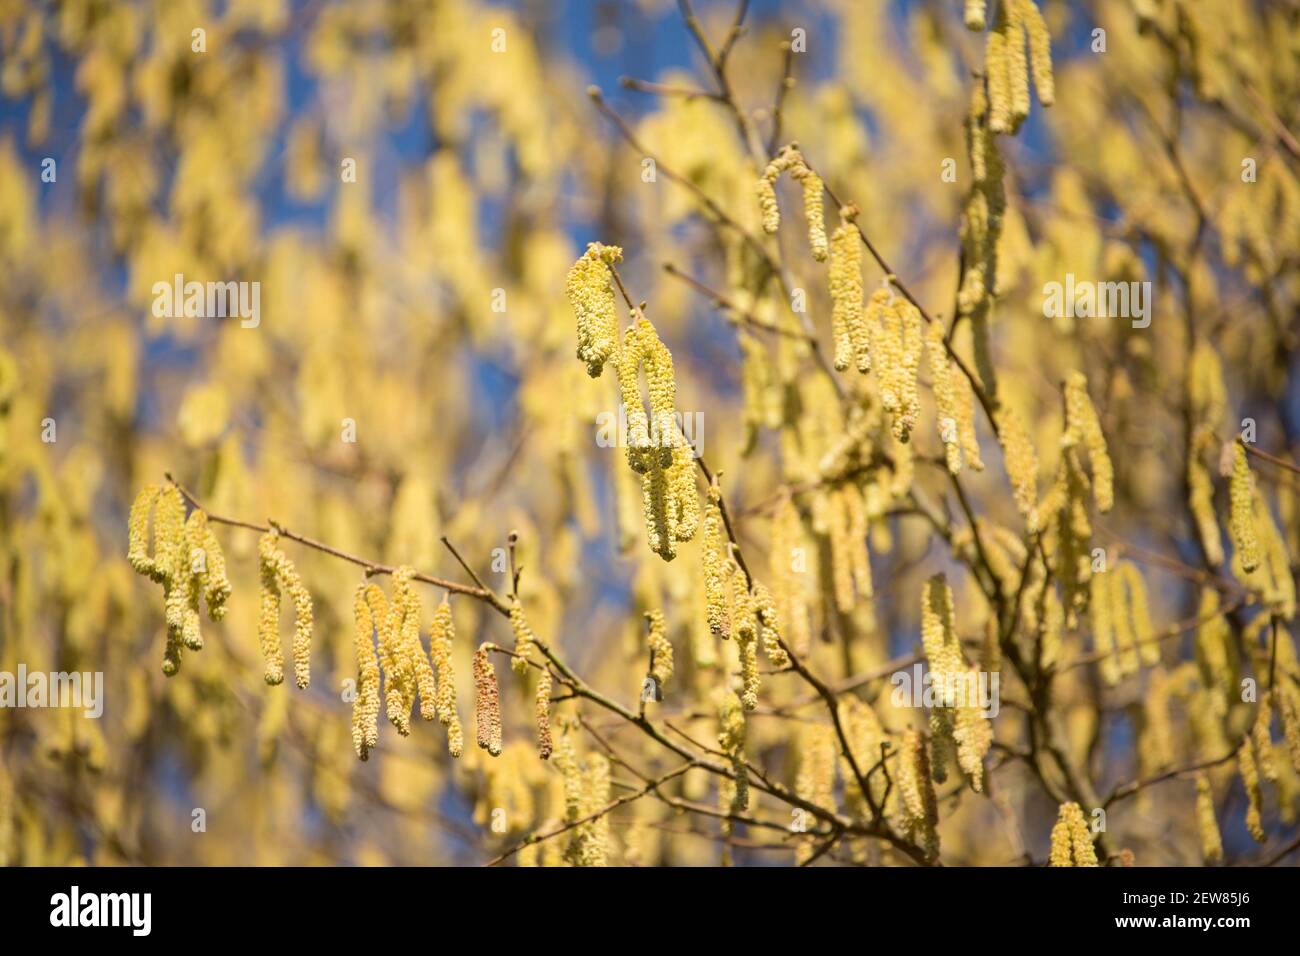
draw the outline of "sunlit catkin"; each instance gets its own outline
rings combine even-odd
[[[746,711],[753,711],[757,706],[760,681],[757,656],[758,634],[757,612],[753,598],[748,589],[748,582],[744,573],[733,560],[730,564],[731,570],[731,618],[739,653],[742,683],[741,701]]]
[[[488,656],[494,645],[486,643],[477,648],[473,660],[473,675],[476,695],[475,706],[477,744],[495,757],[500,755],[502,750],[502,726],[499,691],[495,671]]]
[[[261,585],[258,636],[265,664],[264,680],[269,685],[277,685],[283,682],[283,654],[280,639],[278,622],[281,596],[275,559],[277,534],[273,531],[265,534],[259,539],[259,561]]]
[[[535,719],[538,737],[538,757],[543,760],[548,760],[553,751],[553,740],[550,722],[550,698],[552,690],[552,678],[548,668],[544,667],[540,671],[535,694]]]
[[[840,371],[846,370],[855,359],[870,361],[863,317],[863,290],[861,274],[861,247],[857,230],[853,222],[857,212],[851,205],[841,208],[841,222],[830,238],[829,284],[832,301],[832,329],[834,341],[834,367]]]
[[[1028,38],[1030,63],[1037,98],[1042,106],[1049,107],[1054,104],[1054,79],[1051,55],[1051,40],[1049,31],[1042,15],[1032,0],[1014,0],[1021,9]]]
[[[727,610],[725,594],[726,580],[723,523],[718,503],[718,492],[715,485],[709,492],[709,499],[705,509],[701,547],[703,567],[707,622],[711,633],[723,639],[729,639],[731,630]]]
[[[1213,503],[1214,491],[1210,470],[1195,452],[1189,455],[1187,466],[1187,478],[1189,501],[1189,508],[1196,523],[1198,535],[1205,552],[1206,560],[1214,567],[1223,564],[1224,556],[1219,526]]]
[[[782,669],[790,666],[789,656],[782,644],[781,633],[781,621],[773,594],[765,585],[756,581],[754,585],[754,603],[758,617],[764,653],[768,660],[775,668]]]
[[[1260,564],[1260,550],[1254,512],[1253,478],[1248,464],[1244,447],[1239,443],[1234,443],[1232,466],[1229,485],[1230,499],[1230,518],[1229,527],[1234,546],[1243,572],[1251,574]]]
[[[1203,771],[1196,775],[1197,798],[1196,807],[1198,830],[1203,860],[1207,864],[1213,865],[1221,862],[1223,857],[1222,843],[1209,778]]]
[[[377,746],[380,684],[380,669],[373,640],[373,623],[366,597],[366,582],[358,587],[354,601],[354,648],[357,672],[357,684],[353,701],[352,734],[355,752],[362,761],[367,760],[371,749]]]
[[[733,791],[728,812],[736,813],[748,809],[749,795],[747,770],[744,753],[746,734],[746,725],[742,703],[736,694],[724,688],[720,688],[716,695],[719,722],[718,739],[719,748],[730,760]]]
[[[1070,801],[1060,805],[1058,820],[1052,831],[1049,866],[1095,867],[1099,865],[1089,828],[1082,810],[1077,803]]]
[[[652,664],[650,672],[658,687],[662,689],[671,678],[673,673],[673,648],[667,637],[665,619],[661,610],[645,611],[647,626],[647,640]]]
[[[958,475],[962,467],[962,447],[956,393],[953,381],[954,371],[946,351],[943,324],[937,321],[929,324],[926,330],[926,348],[932,388],[936,406],[938,431],[945,450],[945,462],[950,474]]]
[[[1248,737],[1238,749],[1238,767],[1247,800],[1247,805],[1245,821],[1247,829],[1253,839],[1259,843],[1264,843],[1266,839],[1262,824],[1261,812],[1262,800],[1258,768],[1252,742]]]
[[[517,596],[512,598],[509,613],[511,628],[515,639],[514,656],[511,660],[511,667],[514,672],[523,675],[528,669],[528,661],[532,655],[535,642],[534,634],[526,619],[521,602]]]
[[[455,682],[452,654],[454,639],[454,625],[449,599],[445,596],[435,612],[430,629],[430,657],[437,676],[437,710],[439,721],[447,730],[449,754],[454,758],[460,757],[463,751],[463,732],[456,707]]]
[[[576,316],[578,336],[577,357],[586,363],[588,373],[592,378],[599,377],[605,364],[618,347],[617,313],[609,266],[622,259],[622,251],[619,247],[605,246],[599,243],[590,243],[586,251],[573,265],[566,280],[566,293]]]
[[[987,0],[965,0],[964,15],[964,23],[967,29],[976,32],[981,32],[985,29]]]
[[[1019,415],[1008,406],[1003,406],[996,419],[998,437],[1003,449],[1005,467],[1011,482],[1016,505],[1026,524],[1026,530],[1030,533],[1038,532],[1040,524],[1037,485],[1038,460],[1029,436]]]
[[[805,164],[801,161],[792,168],[791,176],[802,186],[806,221],[808,226],[811,254],[816,261],[825,261],[828,253],[828,244],[824,222],[824,189],[822,179]]]
[[[1071,445],[1080,444],[1087,450],[1091,469],[1094,496],[1099,512],[1108,512],[1113,504],[1113,468],[1097,413],[1088,393],[1086,377],[1078,371],[1071,373],[1066,380],[1065,391],[1067,427],[1064,442]]]
[[[931,861],[938,859],[940,848],[937,830],[938,818],[937,796],[934,789],[928,750],[924,737],[916,730],[909,730],[905,735],[898,768],[899,784],[906,830],[911,837],[921,842],[927,859]]]

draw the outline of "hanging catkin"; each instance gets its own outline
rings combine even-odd
[[[940,845],[937,831],[938,817],[937,798],[933,783],[928,750],[923,736],[915,730],[908,730],[905,735],[898,769],[900,794],[902,799],[906,832],[913,838],[921,841],[927,860],[938,860]]]
[[[283,654],[280,639],[278,622],[281,596],[275,559],[277,534],[273,531],[265,534],[259,539],[259,562],[261,586],[258,636],[265,663],[265,683],[274,686],[283,682]]]
[[[941,322],[935,321],[928,325],[926,331],[926,347],[932,390],[936,406],[938,431],[945,450],[945,463],[951,475],[960,474],[962,466],[962,450],[961,431],[953,368],[946,350],[944,329]]]
[[[802,187],[806,220],[808,225],[811,254],[816,261],[825,261],[828,253],[828,244],[824,222],[824,189],[822,179],[800,159],[791,170],[791,175]]]
[[[552,679],[549,669],[544,666],[540,671],[535,694],[535,716],[538,738],[538,757],[543,760],[548,760],[553,751],[553,739],[550,724],[550,697],[552,690]]]
[[[488,656],[494,645],[486,643],[477,648],[473,660],[473,673],[476,695],[475,707],[477,744],[495,757],[502,753],[502,727],[499,692],[495,671]]]
[[[746,733],[745,717],[741,702],[736,694],[724,688],[720,688],[716,695],[719,722],[718,741],[720,750],[727,755],[731,765],[733,792],[726,811],[733,814],[746,810],[749,804],[748,776],[744,753]]]
[[[456,707],[455,684],[452,656],[454,637],[454,624],[449,600],[445,595],[435,613],[430,629],[430,658],[437,675],[437,710],[439,721],[447,730],[449,754],[454,758],[461,757],[463,750],[463,732]]]
[[[1113,468],[1097,413],[1088,393],[1086,377],[1080,372],[1074,371],[1067,377],[1065,389],[1067,429],[1062,442],[1067,445],[1081,445],[1087,450],[1091,469],[1094,496],[1099,512],[1108,512],[1113,504]]]
[[[806,549],[802,545],[802,527],[798,511],[790,495],[783,495],[773,516],[769,557],[773,583],[773,593],[778,619],[785,623],[791,645],[797,655],[807,654],[811,642],[811,629],[808,614],[807,599],[800,570],[804,569]]]
[[[753,598],[749,590],[746,576],[735,560],[727,559],[730,566],[731,600],[731,619],[737,641],[743,686],[741,698],[745,711],[753,711],[757,706],[760,680],[757,657],[758,634],[757,629],[757,612]]]
[[[667,637],[665,619],[662,611],[652,610],[644,613],[647,626],[647,643],[650,654],[651,666],[649,672],[660,691],[672,676],[673,670],[673,648]]]
[[[869,345],[863,317],[863,290],[861,274],[862,251],[854,221],[857,215],[856,207],[848,203],[840,209],[841,222],[832,235],[830,242],[829,284],[832,301],[832,326],[834,342],[834,367],[843,372],[857,358],[859,369],[865,371],[863,363],[870,367]]]
[[[718,503],[720,499],[718,488],[715,484],[710,487],[703,525],[703,537],[701,545],[706,606],[707,623],[712,634],[725,640],[730,638],[731,629],[726,606],[725,590],[727,578],[725,570],[723,521]]]
[[[374,645],[373,633],[374,627],[366,597],[366,583],[362,582],[357,589],[354,601],[354,648],[357,672],[357,684],[353,703],[352,734],[355,752],[362,761],[367,760],[371,749],[377,745],[380,683],[380,668]]]
[[[754,585],[754,603],[759,620],[763,650],[768,660],[776,669],[783,669],[790,666],[790,660],[781,640],[781,621],[773,595],[765,585],[756,581]]]
[[[566,293],[576,316],[578,337],[577,357],[586,363],[588,374],[594,378],[599,377],[605,364],[618,347],[618,337],[616,307],[609,266],[622,260],[622,248],[590,242],[585,253],[572,266],[566,280]]]
[[[514,656],[511,660],[511,667],[514,672],[521,675],[526,673],[535,642],[534,634],[526,619],[520,599],[516,596],[511,599],[509,618],[515,641]]]
[[[1209,777],[1202,771],[1196,775],[1197,796],[1196,805],[1198,828],[1203,860],[1208,866],[1222,862],[1223,854],[1221,836],[1217,819]]]
[[[1026,524],[1026,531],[1032,534],[1039,530],[1039,521],[1037,485],[1038,460],[1032,444],[1020,417],[1011,407],[1004,405],[1000,410],[996,420],[997,434],[1003,450],[1005,467],[1012,485],[1016,505]]]
[[[1238,749],[1238,766],[1247,800],[1247,805],[1245,821],[1247,829],[1253,839],[1260,844],[1267,840],[1262,825],[1261,813],[1262,799],[1258,769],[1251,739],[1247,738]]]
[[[1239,443],[1234,443],[1229,487],[1230,499],[1230,531],[1237,557],[1243,572],[1249,574],[1260,565],[1260,551],[1254,511],[1253,477],[1248,464],[1244,447]]]
[[[964,15],[964,23],[967,29],[976,32],[982,32],[986,25],[986,0],[965,0]]]

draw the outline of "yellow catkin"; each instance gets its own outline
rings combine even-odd
[[[1204,548],[1207,561],[1214,567],[1223,563],[1224,557],[1219,527],[1213,504],[1214,490],[1210,471],[1196,453],[1189,455],[1187,474],[1189,498],[1189,507],[1197,526],[1198,536]]]
[[[700,504],[696,486],[696,466],[693,452],[690,446],[683,442],[673,448],[671,465],[667,473],[668,505],[673,537],[677,542],[692,541],[698,529],[700,518]]]
[[[1261,777],[1273,782],[1278,781],[1278,770],[1274,759],[1271,735],[1272,703],[1273,696],[1271,691],[1266,692],[1256,708],[1256,715],[1251,730],[1251,739],[1254,746],[1257,766]]]
[[[805,214],[808,226],[811,254],[816,261],[825,261],[828,253],[828,243],[824,222],[824,189],[822,179],[801,161],[792,170],[791,176],[802,186]]]
[[[132,505],[128,520],[128,561],[135,571],[159,583],[163,581],[165,574],[159,560],[157,526],[155,521],[155,536],[154,557],[149,554],[148,537],[150,514],[159,499],[162,489],[154,484],[146,484],[138,493]]]
[[[827,496],[828,516],[828,534],[830,543],[832,584],[836,607],[840,612],[846,614],[852,611],[856,603],[853,568],[853,543],[850,531],[850,517],[844,487],[832,490]]]
[[[1136,565],[1127,561],[1121,563],[1117,569],[1125,586],[1137,652],[1143,665],[1149,667],[1159,664],[1161,657],[1159,645],[1151,620],[1148,594],[1144,578]]]
[[[703,527],[703,539],[701,544],[707,620],[710,632],[721,639],[729,639],[731,628],[727,613],[725,597],[725,570],[723,522],[718,504],[717,489],[713,488],[706,506]]]
[[[278,622],[281,596],[276,565],[274,558],[277,534],[272,531],[262,536],[259,541],[259,558],[261,586],[258,637],[265,663],[264,681],[269,685],[278,685],[284,681],[283,654],[280,639]]]
[[[1054,102],[1054,79],[1051,55],[1051,38],[1045,21],[1033,0],[1015,0],[1021,9],[1028,38],[1031,71],[1038,100],[1043,107],[1050,107]]]
[[[1279,690],[1279,713],[1289,757],[1294,770],[1300,773],[1300,688],[1293,684],[1289,684]]]
[[[1295,580],[1291,572],[1291,562],[1286,543],[1273,519],[1263,496],[1255,492],[1255,519],[1262,557],[1259,570],[1266,583],[1263,589],[1262,599],[1271,611],[1287,622],[1295,617],[1296,605]]]
[[[538,757],[543,760],[548,760],[553,751],[553,739],[550,724],[550,698],[552,690],[552,678],[548,668],[543,667],[538,677],[535,700],[535,716],[538,738]]]
[[[1007,62],[1007,71],[1011,97],[1011,123],[1013,129],[1017,128],[1028,115],[1030,106],[1030,84],[1029,69],[1026,51],[1026,40],[1021,3],[1017,0],[1006,0],[999,4],[998,25],[1004,30]]]
[[[206,577],[204,598],[206,602],[210,619],[214,621],[223,620],[228,610],[227,602],[232,592],[232,586],[229,580],[224,554],[205,514],[200,525],[199,546],[204,554]],[[200,510],[195,514],[204,515]]]
[[[1248,574],[1254,571],[1260,564],[1260,551],[1254,511],[1253,479],[1243,446],[1234,442],[1232,468],[1229,487],[1230,497],[1230,532],[1242,571]]]
[[[748,778],[744,755],[746,735],[746,724],[742,703],[735,693],[722,687],[717,693],[718,720],[719,724],[718,739],[719,748],[728,758],[731,764],[732,793],[727,812],[733,814],[746,810],[749,804]]]
[[[502,750],[502,727],[499,692],[495,671],[488,656],[494,645],[486,643],[477,648],[473,660],[473,675],[476,694],[475,707],[477,744],[495,757],[500,755]]]
[[[767,234],[772,235],[779,231],[780,215],[775,189],[775,184],[783,172],[791,167],[797,154],[789,147],[785,147],[768,163],[756,185],[756,194],[759,202],[762,227]]]
[[[454,624],[449,600],[445,596],[436,611],[430,629],[430,658],[437,675],[437,710],[439,721],[447,730],[449,753],[454,758],[460,757],[463,752],[463,733],[456,707],[455,684],[452,655],[454,639]]]
[[[660,610],[645,612],[648,635],[647,639],[652,661],[650,673],[661,690],[673,675],[673,648],[667,637],[665,617]]]
[[[511,659],[511,667],[514,672],[523,675],[528,669],[528,661],[532,655],[535,642],[535,638],[532,630],[526,619],[521,602],[517,597],[513,597],[510,605],[509,616],[510,623],[515,640],[514,652],[516,656]]]
[[[754,603],[759,620],[763,649],[768,660],[775,668],[782,669],[790,666],[790,658],[782,645],[781,632],[781,620],[773,594],[766,586],[759,582],[754,583]]]
[[[566,294],[576,315],[578,338],[577,357],[586,363],[588,374],[594,378],[601,376],[603,367],[618,347],[617,313],[609,266],[622,259],[622,251],[619,247],[605,246],[599,243],[590,243],[585,253],[571,267],[566,280]]]
[[[354,600],[354,645],[357,673],[357,684],[353,703],[352,734],[355,752],[362,761],[367,760],[371,749],[377,745],[380,683],[380,669],[373,640],[373,622],[365,596],[366,585],[364,581],[358,588]]]
[[[974,32],[982,32],[986,26],[986,10],[987,4],[986,0],[965,0],[964,15],[964,23],[966,28]]]
[[[1071,801],[1062,804],[1059,809],[1058,820],[1052,831],[1051,848],[1049,856],[1049,866],[1095,867],[1099,866],[1090,832],[1083,811],[1077,803]]]
[[[376,631],[377,652],[384,675],[384,697],[386,717],[402,736],[409,735],[409,722],[408,689],[414,679],[408,668],[408,663],[398,647],[398,635],[394,632],[399,620],[394,607],[398,605],[396,590],[392,607],[379,585],[370,582],[365,589],[366,599]]]
[[[895,300],[891,296],[880,312],[880,327],[873,329],[873,363],[878,373],[881,404],[884,410],[892,415],[897,415],[901,405],[900,385],[900,372],[904,365],[905,359],[903,324],[903,314],[895,305]]]
[[[959,439],[966,466],[975,471],[984,470],[976,429],[974,409],[974,392],[971,384],[964,374],[953,373],[953,382],[956,418]]]
[[[610,801],[611,774],[609,761],[603,754],[595,753],[588,756],[586,768],[582,776],[581,803],[583,817],[600,814],[582,826],[585,831],[578,857],[578,865],[588,867],[602,867],[607,865],[610,848],[610,827],[609,814],[604,812]]]
[[[1070,445],[1082,444],[1088,453],[1092,475],[1094,496],[1099,512],[1108,512],[1113,504],[1113,467],[1101,428],[1099,418],[1088,394],[1086,377],[1077,371],[1070,374],[1066,381],[1065,390],[1067,426],[1063,443]]]
[[[889,374],[886,358],[875,354],[885,332],[885,316],[891,305],[892,293],[887,286],[882,285],[876,288],[867,300],[864,319],[853,343],[858,371],[865,373],[876,367],[883,383],[885,376]]]
[[[987,78],[988,115],[988,129],[997,135],[1010,132],[1013,128],[1011,79],[1009,71],[1009,56],[1007,44],[1005,13],[1000,13],[993,29],[986,35],[985,70]]]
[[[803,799],[823,807],[834,807],[834,799],[836,764],[836,733],[832,725],[821,723],[802,723],[798,729],[795,742],[798,761],[795,783],[796,794]],[[811,851],[811,844],[804,843],[800,847],[796,859],[802,862]]]
[[[915,730],[909,730],[905,735],[898,769],[900,793],[902,800],[906,830],[909,836],[920,841],[928,860],[933,861],[939,857],[940,846],[937,830],[938,819],[937,798],[933,783],[928,750],[923,736]]]
[[[1203,859],[1206,864],[1216,864],[1221,862],[1223,858],[1222,842],[1209,777],[1203,772],[1199,772],[1196,778],[1197,795],[1196,808],[1199,835]]]
[[[856,360],[861,370],[862,362],[870,363],[866,330],[863,318],[863,289],[861,273],[862,252],[858,234],[852,220],[853,210],[847,206],[840,211],[842,220],[830,238],[829,284],[832,301],[832,327],[834,342],[834,367],[841,372]]]
[[[313,624],[312,598],[303,584],[294,564],[276,545],[280,536],[273,530],[263,535],[259,543],[259,555],[262,569],[263,589],[262,614],[259,631],[267,663],[266,680],[267,684],[279,684],[283,678],[283,664],[278,631],[278,618],[280,595],[287,592],[295,607],[295,633],[292,647],[297,687],[307,689],[310,683],[310,655]]]
[[[732,600],[731,617],[737,642],[741,669],[742,685],[741,701],[746,711],[753,711],[757,706],[760,681],[757,656],[758,633],[757,612],[753,598],[749,591],[746,576],[736,563],[730,562],[730,573]]]
[[[1004,406],[997,417],[997,427],[998,437],[1003,450],[1005,467],[1012,485],[1016,506],[1026,523],[1026,530],[1031,534],[1039,531],[1040,521],[1038,509],[1037,481],[1038,463],[1037,456],[1020,416],[1010,407]]]
[[[1127,583],[1123,577],[1120,564],[1113,572],[1107,572],[1111,577],[1111,582],[1107,592],[1111,605],[1110,613],[1114,627],[1117,662],[1122,676],[1134,675],[1139,669],[1140,661],[1136,644],[1136,635],[1131,614]]]
[[[1262,825],[1261,811],[1262,801],[1258,768],[1253,750],[1252,742],[1248,739],[1242,743],[1238,751],[1238,767],[1247,799],[1247,807],[1245,820],[1247,829],[1253,839],[1260,844],[1267,840]]]
[[[944,446],[946,465],[951,474],[958,475],[962,467],[962,446],[953,368],[946,351],[943,324],[937,321],[929,324],[926,331],[926,346],[932,389],[935,401],[939,434]]]
[[[394,576],[394,598],[398,600],[400,580],[400,599],[401,603],[400,634],[402,653],[413,676],[416,691],[420,704],[420,715],[423,720],[432,721],[436,715],[437,684],[435,673],[429,658],[424,652],[420,637],[420,629],[423,616],[423,609],[418,593],[411,583],[416,572],[409,566],[401,566]],[[415,701],[410,700],[407,707]]]
[[[900,442],[907,442],[911,432],[915,427],[920,411],[918,384],[918,376],[923,347],[923,318],[915,305],[901,297],[896,297],[892,306],[899,317],[901,360],[894,368],[897,403],[892,424],[893,435]]]
[[[1090,615],[1094,650],[1098,658],[1099,673],[1106,684],[1113,686],[1120,682],[1122,675],[1115,649],[1115,627],[1111,595],[1113,575],[1108,571],[1092,575],[1089,583],[1090,589],[1089,611]]]

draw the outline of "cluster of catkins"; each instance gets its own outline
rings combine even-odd
[[[446,730],[450,755],[458,758],[463,751],[463,734],[456,708],[452,654],[454,631],[449,601],[445,598],[435,613],[430,629],[430,650],[426,657],[420,638],[421,603],[412,582],[414,570],[405,565],[394,572],[390,599],[374,582],[361,582],[354,598],[354,642],[358,681],[353,707],[353,741],[358,756],[364,761],[377,742],[381,675],[384,680],[385,715],[403,737],[410,733],[410,716],[418,698],[420,718],[430,721],[436,717]]]
[[[1130,562],[1121,561],[1115,567],[1091,574],[1089,605],[1095,650],[1100,655],[1099,668],[1103,680],[1113,687],[1125,677],[1137,673],[1140,666],[1153,667],[1161,662],[1159,644],[1151,623],[1145,582],[1137,567]]]
[[[201,596],[206,603],[210,620],[219,622],[226,614],[231,588],[222,551],[203,511],[196,508],[186,517],[184,500],[178,490],[170,484],[162,487],[150,483],[139,492],[131,508],[128,525],[128,560],[134,570],[163,586],[167,635],[162,670],[170,677],[179,670],[183,649],[198,650],[203,646],[199,613]],[[149,545],[149,528],[152,511],[152,554]]]
[[[1054,82],[1051,59],[1050,38],[1044,19],[1032,0],[1001,0],[997,5],[997,15],[986,41],[985,71],[990,105],[989,128],[995,133],[1014,133],[1029,113],[1031,72],[1039,103],[1048,108],[1054,101]],[[986,28],[986,0],[966,0],[965,19],[966,27],[976,33]]]
[[[853,366],[861,373],[875,372],[882,409],[891,416],[891,432],[900,443],[907,443],[920,415],[918,380],[923,352],[929,351],[929,368],[935,383],[939,430],[949,468],[954,475],[962,470],[963,456],[973,469],[982,469],[974,425],[973,392],[969,380],[957,370],[949,355],[942,325],[934,322],[926,332],[923,315],[913,302],[892,292],[892,275],[867,298],[864,293],[862,277],[862,242],[856,222],[859,210],[849,203],[840,208],[841,223],[827,240],[823,227],[823,184],[793,145],[783,148],[762,174],[756,187],[765,231],[776,232],[780,220],[774,184],[785,169],[803,185],[812,256],[819,261],[829,257],[829,285],[835,369],[843,371]]]
[[[261,587],[258,637],[265,661],[265,682],[270,685],[282,684],[284,676],[283,654],[279,629],[279,617],[282,594],[287,593],[295,606],[295,634],[292,648],[297,686],[304,690],[310,685],[310,655],[313,620],[312,600],[293,563],[278,547],[279,533],[273,529],[261,535],[258,546]]]
[[[1049,867],[1094,867],[1099,865],[1090,831],[1082,809],[1076,802],[1071,801],[1061,804],[1058,819],[1051,832],[1051,846],[1049,856]]]
[[[645,524],[649,547],[667,561],[676,557],[676,543],[692,540],[699,524],[699,502],[696,490],[693,452],[681,429],[676,404],[676,385],[671,353],[660,339],[654,326],[639,310],[619,341],[615,301],[611,283],[611,266],[622,258],[622,249],[593,242],[568,272],[566,291],[578,322],[578,357],[587,363],[588,373],[597,378],[612,358],[627,419],[627,455],[630,468],[641,477]],[[644,373],[649,403],[649,413],[642,399],[640,381]]]

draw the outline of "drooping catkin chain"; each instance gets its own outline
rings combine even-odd
[[[905,735],[898,769],[900,794],[903,811],[905,830],[909,837],[922,843],[927,861],[938,860],[940,845],[937,829],[938,819],[938,806],[930,762],[929,751],[924,738],[918,731],[908,730]]]
[[[1223,852],[1221,836],[1216,814],[1211,786],[1208,776],[1202,771],[1196,775],[1197,796],[1196,801],[1196,809],[1198,828],[1203,860],[1207,864],[1212,865],[1222,862]]]
[[[1099,865],[1089,828],[1082,810],[1076,802],[1070,801],[1060,805],[1058,819],[1051,832],[1051,847],[1049,857],[1049,867],[1094,867]]]
[[[495,671],[488,656],[495,645],[484,643],[476,650],[473,660],[473,673],[476,695],[475,708],[477,745],[493,756],[499,756],[502,751],[502,724],[499,691]]]
[[[742,703],[735,693],[726,688],[718,688],[715,694],[719,728],[717,737],[719,748],[729,759],[731,766],[732,797],[725,811],[732,814],[747,810],[749,803],[748,773],[745,762],[746,723]]]

